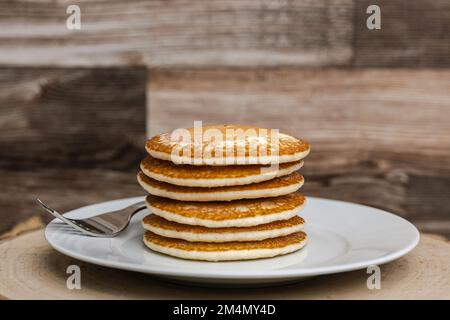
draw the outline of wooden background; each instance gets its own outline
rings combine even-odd
[[[308,139],[313,149],[304,169],[306,194],[353,201],[390,210],[408,218],[423,230],[450,236],[450,2],[446,0],[233,0],[111,1],[87,0],[77,2],[81,9],[81,30],[68,30],[65,25],[67,7],[72,1],[28,0],[0,1],[0,237],[8,237],[42,225],[50,218],[33,204],[36,195],[63,211],[99,201],[144,194],[135,182],[135,173],[143,151],[145,136],[183,126],[191,126],[193,121],[245,123],[273,127]],[[382,30],[367,30],[366,25],[366,7],[378,3],[382,12]]]

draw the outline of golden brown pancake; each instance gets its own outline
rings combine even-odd
[[[270,197],[276,197],[294,192],[301,188],[304,182],[304,178],[297,172],[267,181],[247,185],[205,188],[197,187],[188,187],[178,186],[155,180],[144,175],[141,171],[138,175],[138,181],[143,188],[152,195],[183,201],[228,201],[242,199],[250,199]]]
[[[240,125],[212,125],[204,126],[198,130],[199,134],[195,136],[194,128],[178,130],[156,136],[146,141],[146,149],[151,156],[163,160],[168,160],[178,164],[182,163],[194,165],[224,165],[281,163],[292,162],[300,160],[308,155],[310,148],[309,143],[289,135],[280,133],[276,135],[276,130]]]
[[[293,252],[299,250],[306,244],[307,236],[304,232],[297,232],[285,236],[258,241],[232,242],[217,243],[199,242],[191,242],[179,239],[163,237],[147,230],[144,235],[144,243],[152,250],[169,255],[185,259],[213,261],[242,260],[254,259],[272,257]]]
[[[228,186],[243,185],[265,181],[293,173],[302,167],[303,161],[279,164],[278,169],[270,170],[270,166],[256,165],[217,166],[203,166],[177,165],[171,162],[154,158],[150,156],[141,162],[140,167],[143,173],[147,176],[156,180],[171,184],[192,187],[209,187]]]
[[[175,238],[193,242],[221,242],[244,241],[256,241],[283,236],[300,231],[301,231],[304,225],[304,219],[298,216],[285,220],[281,220],[249,227],[233,227],[211,228],[200,226],[193,226],[169,221],[151,213],[142,220],[143,227],[147,230],[164,237]]]
[[[146,199],[147,206],[151,212],[165,219],[183,224],[196,225],[210,228],[225,227],[245,227],[268,223],[273,221],[290,219],[298,214],[303,207],[306,201],[305,197],[297,192],[282,196],[263,199],[257,199],[237,200],[226,202],[190,202],[180,201],[149,195]]]

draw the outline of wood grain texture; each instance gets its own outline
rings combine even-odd
[[[51,217],[35,205],[35,198],[40,197],[59,210],[64,211],[86,204],[140,194],[135,177],[139,162],[146,155],[143,147],[145,139],[145,99],[147,78],[145,69],[137,68],[126,69],[114,68],[103,69],[37,68],[0,68],[0,173],[2,189],[0,193],[0,234],[12,229],[16,224],[32,216],[41,217],[44,223]]]
[[[147,79],[146,70],[138,68],[124,69],[105,69],[1,68],[0,73],[0,146],[1,153],[0,164],[1,169],[28,170],[39,168],[69,167],[73,168],[132,169],[142,156],[142,144],[145,140],[145,91]]]
[[[355,2],[355,22],[354,67],[409,67],[413,68],[422,67],[450,67],[450,2],[446,0],[364,0]],[[366,20],[369,15],[365,13],[368,5],[378,5],[381,9],[381,30],[369,30],[366,26]]]
[[[417,223],[424,230],[450,235],[450,200],[448,196],[450,185],[450,169],[447,162],[450,157],[450,92],[450,71],[426,70],[341,70],[337,69],[317,70],[265,69],[228,70],[216,69],[212,70],[193,70],[153,71],[149,88],[149,135],[192,125],[194,120],[202,120],[206,123],[230,123],[251,124],[275,128],[304,138],[312,144],[312,151],[302,170],[306,178],[305,189],[306,194],[363,203],[395,212]]]
[[[148,275],[117,270],[89,264],[61,255],[51,248],[45,240],[42,231],[36,231],[11,240],[0,242],[0,287],[0,295],[7,299],[180,299],[387,299],[450,299],[449,263],[450,257],[450,242],[423,234],[419,246],[404,257],[394,262],[381,266],[381,290],[369,290],[366,285],[368,276],[365,270],[318,277],[287,286],[274,287],[269,290],[236,288],[230,289],[204,288],[179,285],[162,281]],[[66,271],[67,267],[75,264],[81,267],[81,290],[67,290],[66,283],[68,275]]]
[[[0,234],[0,240],[3,240],[13,238],[25,233],[43,228],[45,225],[42,218],[39,216],[32,216],[17,224],[7,232]]]
[[[183,0],[119,1],[83,0],[77,2],[81,9],[81,30],[70,30],[66,28],[66,8],[70,3],[63,1],[18,0],[14,1],[0,0],[0,64],[6,65],[45,66],[49,65],[70,66],[116,66],[145,65],[149,67],[199,67],[300,66],[305,67],[328,66],[383,67],[450,67],[450,3],[446,0],[364,0],[360,1],[352,0],[215,0],[207,2]],[[380,5],[382,14],[382,30],[368,30],[366,26],[367,7],[373,4]]]
[[[349,65],[352,57],[352,33],[353,0],[272,0],[255,1],[251,0],[215,0],[207,2],[187,0],[117,1],[84,0],[75,2],[81,9],[81,30],[67,30],[66,25],[66,9],[70,2],[27,0],[8,1],[2,0],[0,4],[0,64],[7,65],[113,66],[144,65],[153,67],[190,66],[262,66],[285,65],[308,66]]]

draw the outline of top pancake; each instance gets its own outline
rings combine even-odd
[[[201,166],[177,165],[171,162],[154,158],[150,156],[141,162],[140,167],[143,173],[147,176],[156,180],[176,185],[192,187],[212,187],[242,185],[261,182],[293,173],[302,167],[304,161],[299,161],[281,164],[273,169],[269,165],[265,166],[261,165],[212,166]]]
[[[265,164],[274,163],[284,163],[298,161],[307,156],[310,150],[309,143],[286,134],[278,133],[272,129],[267,129],[250,126],[228,125],[214,125],[212,126],[204,126],[198,129],[191,128],[178,130],[153,137],[146,142],[146,150],[152,157],[173,162],[178,164],[207,165]]]

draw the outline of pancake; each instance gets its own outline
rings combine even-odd
[[[275,197],[288,194],[296,191],[301,188],[304,182],[303,176],[296,172],[289,175],[258,183],[240,186],[212,187],[213,188],[190,187],[177,186],[163,182],[150,178],[139,172],[138,177],[138,181],[143,188],[150,194],[171,199],[183,201],[228,201],[242,199],[250,199],[270,197]]]
[[[142,220],[142,224],[145,229],[163,237],[174,238],[194,242],[222,242],[245,241],[256,241],[283,236],[291,234],[302,230],[304,226],[304,219],[298,216],[295,216],[287,220],[281,220],[251,227],[236,227],[214,228],[209,228],[201,226],[192,226],[169,221],[151,213]]]
[[[199,242],[191,242],[183,240],[163,237],[147,230],[144,235],[144,242],[146,246],[155,251],[179,258],[195,260],[218,261],[245,260],[272,257],[289,253],[299,250],[305,246],[307,239],[306,233],[300,231],[285,236],[258,241],[232,242],[217,243]]]
[[[305,197],[298,193],[292,193],[287,195],[272,198],[262,199],[238,200],[226,202],[188,202],[180,201],[149,195],[146,199],[147,206],[151,212],[167,220],[184,224],[202,226],[210,228],[233,227],[246,227],[269,223],[274,221],[290,219],[298,214],[302,209],[306,202]]]
[[[156,180],[175,185],[194,187],[211,187],[228,186],[243,185],[265,181],[278,177],[290,174],[300,169],[303,165],[303,161],[280,164],[278,169],[269,170],[270,166],[254,165],[218,166],[202,166],[180,165],[173,164],[172,162],[158,159],[149,156],[141,162],[140,167],[143,173],[147,176]]]
[[[275,135],[276,131],[272,129],[267,129],[250,126],[227,125],[202,126],[197,130],[199,134],[195,136],[194,128],[176,130],[171,132],[155,136],[146,142],[146,150],[152,157],[173,162],[178,164],[207,165],[265,164],[274,163],[284,163],[298,161],[307,156],[310,150],[309,143],[289,135],[280,133]]]

